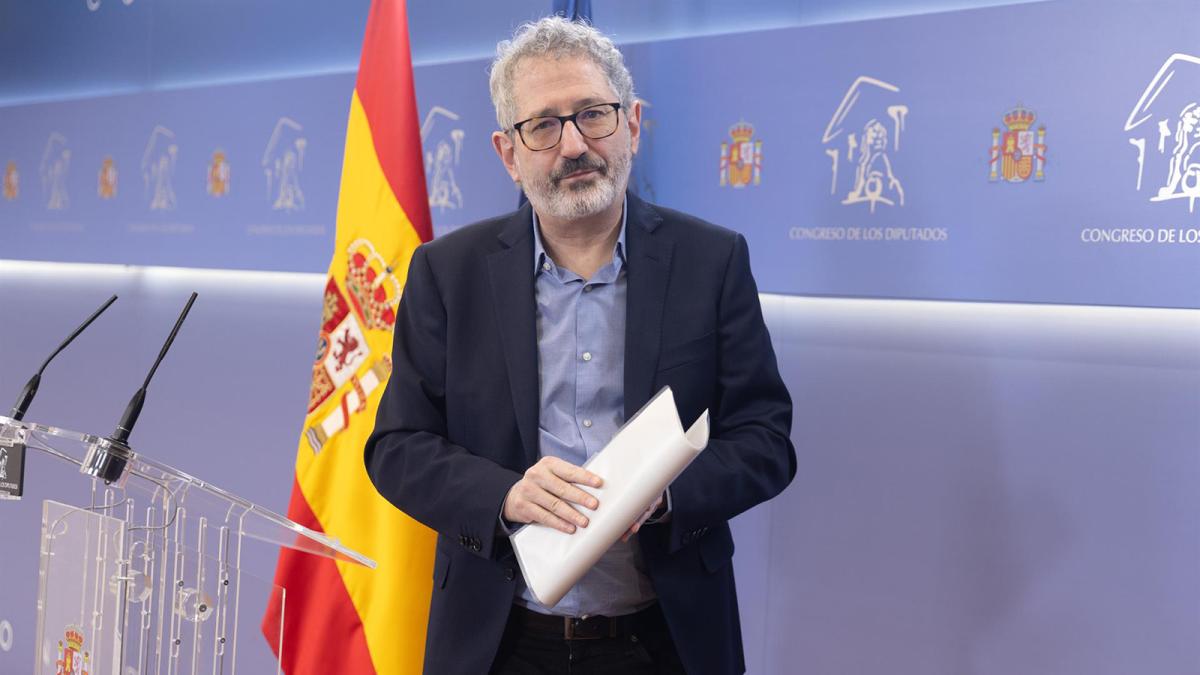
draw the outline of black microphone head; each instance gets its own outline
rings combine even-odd
[[[10,418],[16,421],[21,421],[26,413],[37,391],[40,384],[41,374],[36,372],[25,385],[9,415]]]
[[[109,439],[117,443],[123,444],[127,444],[128,438],[139,416],[145,401],[146,391],[143,387],[137,391],[131,399],[116,428]]]

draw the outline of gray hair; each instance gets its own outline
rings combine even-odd
[[[491,66],[489,83],[492,102],[496,110],[497,122],[502,130],[509,130],[516,121],[516,105],[512,84],[519,63],[522,59],[534,57],[551,57],[557,59],[568,57],[584,57],[590,59],[601,71],[627,111],[631,109],[634,99],[633,81],[620,52],[609,38],[587,23],[570,21],[560,16],[550,16],[520,26],[511,40],[500,41],[497,46],[497,55]]]

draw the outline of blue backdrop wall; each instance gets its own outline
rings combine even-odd
[[[738,518],[736,559],[749,667],[754,673],[1191,673],[1200,659],[1200,581],[1195,514],[1200,512],[1200,318],[1200,222],[1192,208],[1200,190],[1194,105],[1200,100],[1195,4],[1173,0],[1033,2],[594,2],[596,24],[621,40],[645,106],[646,136],[633,183],[644,196],[745,232],[782,369],[795,400],[800,475],[782,498]],[[51,369],[29,419],[107,434],[189,290],[203,294],[157,382],[135,439],[141,450],[278,510],[285,510],[329,251],[348,104],[368,3],[80,1],[0,4],[0,61],[20,67],[0,69],[0,316],[0,397],[14,395],[57,338],[113,291],[122,301]],[[488,54],[513,26],[548,9],[546,1],[410,4],[426,171],[436,234],[514,207],[517,197],[487,143],[495,122],[485,90]],[[32,654],[40,499],[76,499],[34,463],[26,500],[0,506],[0,673],[28,672]],[[257,558],[269,570],[274,551]]]
[[[1064,0],[998,8],[651,41],[625,48],[646,109],[647,135],[634,186],[648,197],[741,230],[749,237],[762,290],[778,293],[1180,307],[1200,307],[1200,284],[1193,283],[1200,250],[1194,207],[1200,195],[1200,155],[1194,157],[1200,66],[1191,27],[1200,12],[1191,2],[1087,3]],[[332,236],[346,110],[352,72],[8,106],[0,119],[0,161],[5,165],[5,198],[0,201],[0,244],[8,258],[317,272],[324,269]],[[512,208],[514,192],[497,169],[488,139],[494,123],[486,93],[486,58],[420,66],[417,71],[428,184],[437,232]],[[152,61],[151,81],[183,82],[200,77],[199,57],[187,47],[219,13],[168,4],[163,28],[152,31],[151,48],[173,55]],[[128,11],[123,30],[157,6],[112,4],[84,14],[89,21]],[[345,45],[315,43],[322,64],[345,60]],[[240,73],[219,49],[212,68],[230,78]],[[266,42],[256,67],[280,67]],[[172,25],[187,39],[157,46]],[[1129,41],[1129,25],[1154,39]]]

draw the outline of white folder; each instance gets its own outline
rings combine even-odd
[[[578,486],[598,498],[600,506],[594,511],[574,504],[589,520],[589,525],[570,534],[539,524],[526,525],[510,537],[528,588],[536,600],[546,607],[553,607],[587,572],[707,445],[709,433],[709,417],[706,409],[685,433],[679,419],[671,390],[666,386],[621,428],[605,448],[591,458],[583,467],[603,478],[603,487]]]

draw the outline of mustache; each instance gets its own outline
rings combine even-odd
[[[601,159],[589,153],[586,153],[576,158],[570,159],[565,159],[560,167],[556,168],[550,175],[551,181],[556,184],[566,177],[576,172],[590,170],[596,170],[602,175],[607,175],[607,164]]]

